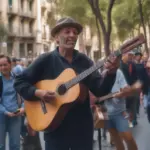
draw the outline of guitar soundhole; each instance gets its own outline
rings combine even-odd
[[[57,91],[59,95],[64,95],[66,93],[67,89],[65,85],[66,84],[62,84],[58,87]]]

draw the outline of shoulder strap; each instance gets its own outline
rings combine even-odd
[[[0,76],[0,103],[1,101],[2,93],[3,89],[3,85],[2,76]]]

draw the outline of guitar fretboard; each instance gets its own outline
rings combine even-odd
[[[64,84],[66,88],[67,89],[71,88],[73,86],[78,83],[92,73],[98,69],[102,67],[103,67],[103,63],[99,63],[99,61],[97,64],[86,70],[74,78],[70,80]],[[141,35],[137,37],[130,41],[129,41],[121,46],[119,50],[118,50],[113,53],[117,56],[121,56],[120,55],[129,51],[142,44],[145,42],[145,39],[143,35]]]
[[[78,75],[74,78],[65,83],[66,88],[68,89],[75,85],[84,79],[95,71],[103,66],[103,63],[101,62],[96,63],[95,65],[84,71],[80,74]]]

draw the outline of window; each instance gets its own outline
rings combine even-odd
[[[46,39],[46,27],[47,26],[43,25],[43,29],[42,38],[45,39]]]
[[[21,0],[21,8],[23,11],[23,4],[24,2],[25,1]]]
[[[13,7],[12,6],[12,0],[8,0],[9,4],[9,6]]]
[[[32,11],[32,9],[33,1],[30,1],[29,4],[29,10]]]
[[[13,32],[13,22],[11,18],[8,19],[8,24],[9,32]]]
[[[25,47],[24,43],[20,43],[20,58],[25,57]]]
[[[24,33],[24,20],[21,20],[20,25],[20,34],[23,35]]]
[[[49,50],[48,46],[44,44],[43,47],[44,47],[44,51],[45,53],[49,51]]]
[[[33,44],[27,44],[27,49],[28,57],[31,58],[33,57]]]
[[[29,33],[32,33],[33,31],[33,24],[32,20],[29,24]]]
[[[12,56],[13,48],[13,43],[9,43],[8,42],[7,47],[8,56]]]

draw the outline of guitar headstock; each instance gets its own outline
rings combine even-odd
[[[119,49],[114,52],[115,55],[118,56],[122,56],[120,55],[128,52],[141,45],[145,43],[146,42],[145,38],[143,34],[140,34],[140,35],[124,43]]]
[[[130,40],[125,43],[117,50],[110,54],[107,58],[99,60],[96,65],[97,68],[100,68],[104,66],[103,64],[107,61],[111,63],[112,65],[113,63],[114,62],[110,60],[112,59],[113,61],[114,57],[118,62],[122,55],[123,54],[130,51],[144,43],[145,43],[145,39],[143,34],[140,34],[140,35]]]

